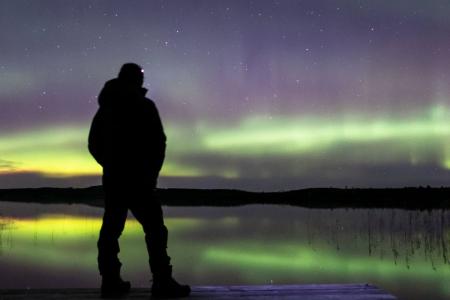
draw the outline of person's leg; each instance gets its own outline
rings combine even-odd
[[[120,275],[121,262],[119,261],[118,254],[120,251],[119,242],[119,238],[124,228],[127,215],[127,208],[106,198],[105,201],[105,207],[102,226],[101,228],[97,245],[98,247],[98,265],[100,273],[103,276],[112,277]]]
[[[187,285],[179,285],[172,277],[172,267],[170,264],[170,258],[167,253],[168,230],[164,224],[163,214],[161,205],[153,190],[148,190],[139,194],[145,197],[132,203],[130,209],[137,220],[142,224],[145,235],[145,239],[149,256],[149,262],[151,271],[153,275],[152,295],[155,297],[167,298],[174,297],[187,297],[190,293],[190,287]]]
[[[123,281],[120,276],[121,262],[119,261],[118,254],[120,251],[119,242],[119,238],[124,228],[128,211],[127,207],[123,203],[128,199],[122,199],[125,195],[109,180],[103,180],[105,195],[105,203],[103,221],[97,244],[98,248],[98,266],[102,279],[102,285],[101,287],[102,297],[115,297],[120,296],[129,292],[131,286],[129,282]]]
[[[144,199],[137,199],[131,203],[130,208],[131,211],[135,217],[142,226],[145,234],[145,240],[149,256],[149,263],[151,271],[154,274],[162,271],[170,265],[170,258],[167,253],[168,230],[164,224],[163,213],[160,202],[155,197],[153,191],[146,191],[141,193],[140,192],[140,197],[144,197]]]

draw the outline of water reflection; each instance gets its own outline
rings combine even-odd
[[[331,210],[302,208],[285,206],[252,205],[232,208],[203,208],[165,207],[166,222],[170,232],[169,251],[174,261],[176,276],[181,281],[193,284],[252,284],[285,283],[368,282],[376,284],[399,296],[410,299],[433,295],[432,299],[444,299],[450,296],[450,290],[447,286],[450,276],[448,250],[450,239],[449,227],[450,212],[444,210],[424,211],[410,211],[386,209],[368,210],[364,209],[352,210],[339,209]],[[79,205],[55,205],[17,204],[2,202],[0,208],[0,288],[49,287],[93,287],[99,285],[96,267],[96,241],[101,222],[102,209]],[[148,286],[150,278],[142,229],[136,221],[130,219],[121,240],[124,277],[133,281],[135,286]]]

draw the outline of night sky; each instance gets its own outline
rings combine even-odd
[[[96,98],[105,81],[115,77],[122,63],[134,61],[144,67],[149,97],[158,105],[168,138],[168,152],[159,183],[161,187],[230,188],[267,191],[311,187],[345,187],[441,186],[450,184],[450,17],[449,0],[305,1],[244,1],[188,1],[38,1],[0,0],[0,187],[87,186],[100,183],[101,169],[87,152],[87,136],[91,120],[98,106]]]

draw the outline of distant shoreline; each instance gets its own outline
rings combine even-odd
[[[203,189],[157,189],[157,195],[164,206],[217,206],[223,207],[256,204],[288,205],[310,208],[395,208],[415,210],[450,209],[450,188],[444,187],[440,188],[420,187],[406,187],[404,188],[388,188],[384,189],[376,188],[341,189],[335,188],[313,188],[281,192],[251,192],[236,190],[215,189],[211,190]],[[22,202],[52,204],[82,204],[103,207],[103,190],[100,185],[86,188],[35,188],[13,189],[0,189],[0,201]]]

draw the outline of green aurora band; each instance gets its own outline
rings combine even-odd
[[[360,164],[382,165],[393,165],[401,163],[413,166],[424,164],[430,164],[445,169],[450,169],[450,109],[436,104],[428,110],[413,116],[390,118],[383,118],[354,116],[329,118],[309,116],[305,117],[284,117],[252,116],[228,127],[201,122],[192,127],[168,121],[166,127],[168,138],[168,150],[166,162],[162,171],[163,176],[195,177],[206,176],[215,176],[227,178],[240,178],[244,176],[240,161],[252,161],[256,163],[263,161],[276,162],[280,159],[290,162],[292,169],[285,172],[288,177],[306,173],[322,164],[332,165],[337,163],[356,166]],[[67,124],[5,134],[0,137],[0,150],[1,156],[0,173],[37,172],[50,177],[58,177],[100,174],[101,169],[90,156],[87,149],[88,122],[81,124]],[[256,178],[265,176],[270,178],[276,171],[269,169],[249,175]],[[201,163],[201,157],[216,159],[221,163]]]

